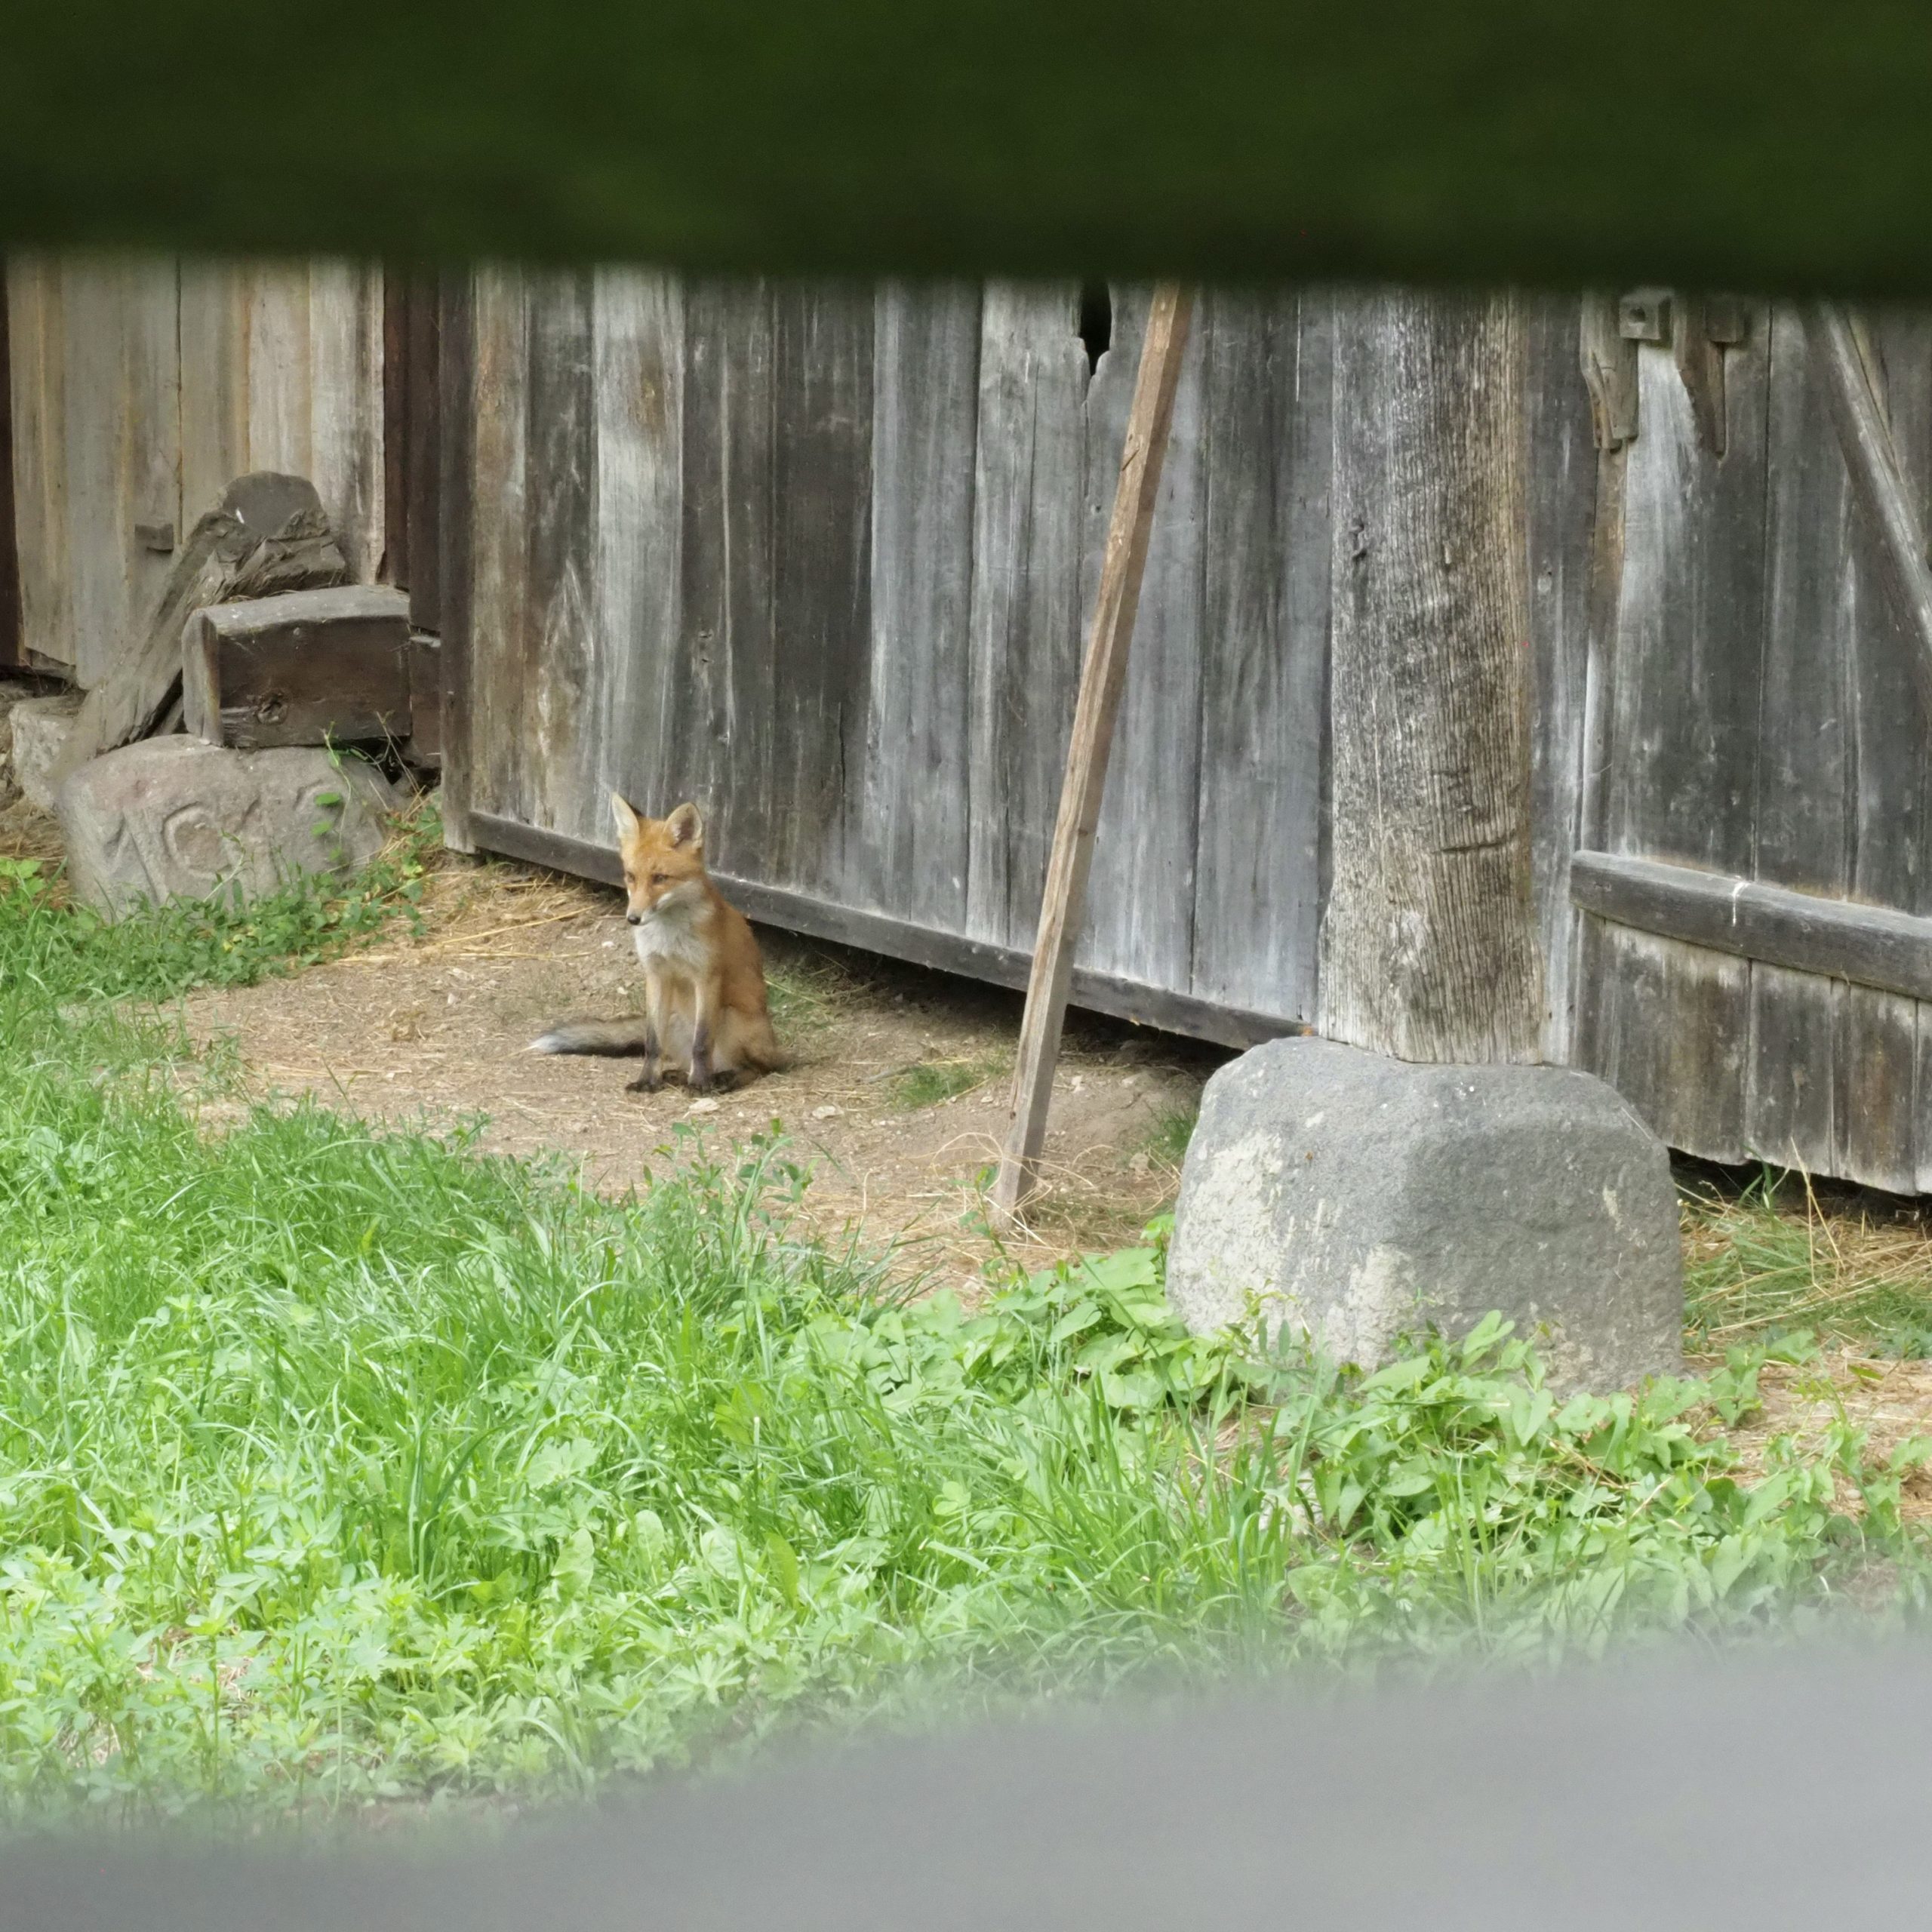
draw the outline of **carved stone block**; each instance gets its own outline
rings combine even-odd
[[[180,735],[143,741],[93,758],[63,782],[56,807],[67,844],[69,878],[75,891],[111,918],[171,898],[201,900],[223,894],[241,903],[273,892],[297,874],[346,873],[367,863],[381,847],[395,795],[373,767],[319,749],[286,749],[242,753]]]

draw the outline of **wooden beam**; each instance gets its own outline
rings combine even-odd
[[[1850,320],[1837,304],[1817,301],[1806,306],[1804,319],[1810,349],[1820,374],[1855,493],[1879,537],[1879,551],[1888,592],[1913,645],[1913,669],[1929,715],[1932,715],[1932,568],[1928,568],[1923,525]]]
[[[1916,998],[1932,999],[1932,919],[1879,906],[1825,897],[1686,866],[1597,851],[1579,851],[1572,863],[1572,900],[1586,912],[1638,931],[1797,971],[1817,974]]]
[[[1085,891],[1109,763],[1192,309],[1192,291],[1166,283],[1156,290],[1149,313],[1128,425],[1094,619],[1078,693],[1021,1031],[1007,1139],[992,1198],[996,1214],[1010,1220],[1037,1186],[1037,1161],[1043,1143],[1054,1073],[1085,906]]]
[[[729,901],[761,924],[1004,987],[1020,989],[1028,983],[1032,962],[1023,952],[942,931],[914,922],[715,872],[713,878]],[[1297,1023],[1166,990],[1112,975],[1075,968],[1071,981],[1070,1004],[1088,1011],[1241,1050],[1308,1029]],[[475,811],[466,821],[476,848],[615,886],[621,878],[615,849],[532,826],[497,814]]]

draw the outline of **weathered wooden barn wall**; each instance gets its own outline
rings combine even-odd
[[[661,808],[689,794],[707,805],[718,865],[789,902],[881,917],[967,946],[937,955],[977,968],[1032,944],[1088,605],[1094,595],[1146,300],[1116,291],[1110,346],[1091,367],[1075,287],[872,290],[694,284],[622,272],[557,278],[485,275],[474,291],[475,450],[469,765],[471,802],[486,816],[605,846],[611,785]],[[1318,893],[1326,593],[1328,301],[1214,296],[1204,305],[1180,400],[1095,875],[1083,965],[1118,985],[1286,1022],[1310,1011]]]
[[[173,547],[233,476],[251,469],[290,469],[314,481],[361,575],[373,577],[383,542],[382,281],[379,271],[335,263],[252,264],[180,263],[172,259],[63,255],[11,257],[6,265],[15,504],[23,643],[36,661],[92,685],[140,627],[171,567]]]
[[[1088,610],[1094,597],[1148,294],[1112,290],[1110,344],[1092,361],[1075,285],[866,290],[691,282],[626,272],[534,277],[493,272],[475,284],[466,744],[467,803],[481,841],[594,869],[611,841],[606,795],[613,784],[659,809],[689,794],[712,814],[714,861],[779,921],[1008,980],[1020,976],[1037,917]],[[1096,860],[1080,989],[1088,1002],[1241,1039],[1311,1017],[1321,901],[1328,593],[1340,542],[1329,516],[1334,295],[1209,292],[1198,311],[1180,395]],[[1534,538],[1538,661],[1566,694],[1581,680],[1594,455],[1577,363],[1574,303],[1533,310],[1539,460],[1549,475]],[[1576,730],[1566,701],[1540,741],[1540,906],[1567,960]],[[1552,1041],[1567,1041],[1567,982],[1552,974]]]
[[[1091,367],[1075,287],[856,290],[704,284],[608,273],[478,278],[463,318],[474,358],[445,393],[466,415],[452,628],[462,634],[451,814],[458,838],[609,875],[608,786],[660,808],[689,794],[712,813],[715,859],[760,917],[1011,982],[1030,943],[1145,294],[1114,290],[1112,347]],[[1674,331],[1636,343],[1610,304],[1609,356],[1629,358],[1604,434],[1579,365],[1587,302],[1547,300],[1526,314],[1535,900],[1546,961],[1545,1052],[1603,1072],[1680,1148],[1932,1192],[1932,929],[1871,908],[1932,916],[1924,708],[1795,311],[1680,302]],[[1234,1041],[1311,1017],[1321,900],[1328,591],[1354,552],[1329,510],[1337,439],[1376,432],[1331,411],[1331,365],[1349,296],[1211,293],[1204,299],[1185,377],[1103,823],[1077,998]],[[1869,359],[1919,504],[1932,492],[1932,322],[1895,315],[1872,322]],[[1725,898],[1746,881],[1795,890],[1769,941],[1731,924],[1686,939],[1684,881]],[[1626,875],[1665,862],[1663,912]]]
[[[1585,829],[1585,844],[1817,895],[1814,916],[1826,929],[1844,924],[1838,906],[1932,914],[1932,820],[1927,782],[1928,717],[1912,674],[1912,645],[1886,598],[1872,529],[1854,502],[1803,320],[1794,309],[1759,306],[1746,311],[1741,340],[1722,351],[1717,407],[1700,420],[1700,384],[1669,345],[1641,346],[1638,434],[1618,460],[1620,504],[1609,552],[1620,556],[1601,650],[1605,715],[1599,823]],[[1592,916],[1584,921],[1579,1057],[1614,1081],[1674,1144],[1721,1161],[1755,1157],[1903,1191],[1932,1191],[1932,1014],[1921,999],[1840,973],[1805,971]],[[1900,457],[1921,512],[1932,498],[1932,320],[1897,314],[1872,318],[1866,346]],[[1900,928],[1901,946],[1925,955],[1932,940]]]

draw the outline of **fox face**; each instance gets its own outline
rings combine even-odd
[[[627,921],[635,928],[654,918],[695,911],[706,897],[703,820],[695,804],[684,803],[662,820],[645,818],[620,793],[612,792],[612,804],[627,898]]]

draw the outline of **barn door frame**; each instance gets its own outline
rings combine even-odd
[[[23,669],[26,663],[14,478],[13,414],[9,316],[5,262],[0,260],[0,666]]]

